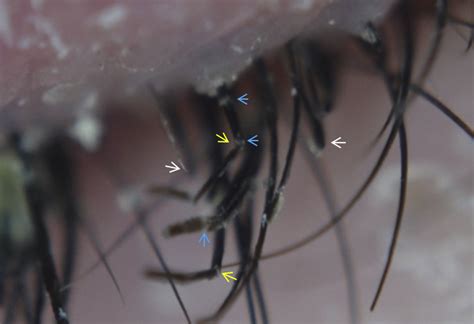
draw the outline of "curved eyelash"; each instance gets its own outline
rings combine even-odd
[[[406,2],[401,2],[399,9],[401,18],[397,20],[401,32],[403,55],[400,71],[395,79],[388,71],[386,52],[386,46],[382,40],[380,32],[376,30],[373,24],[368,23],[366,27],[367,38],[371,42],[361,39],[363,47],[374,57],[375,65],[382,75],[392,103],[392,107],[381,129],[377,134],[371,146],[377,143],[385,132],[392,121],[397,119],[405,110],[409,87],[412,71],[414,48],[413,39],[412,35],[414,31],[407,6],[410,5]],[[440,24],[437,24],[436,32],[429,55],[424,67],[422,69],[422,74],[421,78],[425,78],[436,55],[441,37]],[[399,84],[394,84],[399,78]],[[445,1],[441,0],[442,4]]]
[[[396,222],[389,250],[388,258],[372,304],[370,309],[374,308],[379,296],[389,269],[400,227],[406,192],[406,181],[408,169],[407,144],[407,140],[403,117],[407,98],[410,91],[421,96],[429,101],[444,113],[472,138],[472,131],[469,126],[438,100],[425,91],[410,82],[412,55],[413,50],[412,39],[405,39],[405,61],[398,86],[398,95],[394,93],[397,79],[389,75],[388,72],[384,73],[387,87],[394,103],[391,115],[387,122],[387,127],[393,117],[394,119],[392,129],[383,150],[376,164],[371,173],[362,186],[346,207],[330,222],[315,233],[302,240],[297,243],[273,253],[261,256],[261,260],[281,255],[299,248],[320,236],[339,222],[359,199],[375,177],[383,162],[397,134],[400,142],[401,158],[401,183],[399,201]],[[446,7],[441,6],[438,17],[438,25],[432,45],[419,78],[419,80],[423,80],[434,61],[441,41],[443,23],[439,21],[445,19],[446,11]],[[188,280],[198,279],[190,274],[180,273],[175,272],[176,278]],[[147,276],[159,278],[161,275],[159,271],[153,271],[151,270],[147,272]],[[238,265],[239,263],[225,264],[223,268]],[[405,27],[407,28],[405,36],[410,35],[411,31],[410,27]]]
[[[23,306],[23,316],[27,322],[40,322],[45,302],[43,291],[47,290],[50,296],[53,312],[58,323],[66,323],[65,308],[75,265],[77,228],[83,229],[100,259],[76,278],[76,282],[103,263],[122,301],[124,296],[106,258],[124,242],[135,229],[141,228],[164,270],[145,269],[145,277],[169,281],[187,322],[191,324],[191,318],[175,284],[216,277],[222,269],[232,266],[239,266],[237,278],[228,294],[214,313],[198,322],[211,322],[221,318],[244,289],[250,322],[256,324],[258,315],[263,323],[269,323],[269,315],[258,272],[258,266],[261,261],[286,254],[312,242],[331,229],[335,229],[346,275],[351,321],[357,323],[357,296],[352,277],[350,252],[340,222],[366,191],[379,172],[395,140],[399,140],[400,154],[400,189],[395,223],[386,261],[370,309],[374,309],[380,296],[390,268],[400,230],[406,196],[408,171],[408,142],[404,116],[410,99],[420,97],[429,102],[444,114],[472,139],[474,135],[472,128],[437,98],[422,86],[436,60],[442,41],[445,26],[449,23],[470,29],[469,50],[474,36],[474,24],[448,14],[447,0],[436,0],[436,19],[432,40],[417,78],[412,77],[415,50],[412,35],[415,29],[408,14],[407,1],[401,3],[397,22],[401,32],[401,65],[396,73],[389,72],[384,32],[369,22],[366,37],[359,42],[373,61],[387,89],[393,106],[372,145],[379,141],[389,129],[382,151],[370,173],[350,201],[339,212],[335,205],[318,154],[326,145],[323,119],[332,109],[336,88],[332,63],[315,42],[295,39],[285,46],[286,60],[293,98],[291,132],[283,167],[279,169],[277,120],[280,112],[275,96],[276,92],[265,60],[257,59],[254,64],[263,112],[257,116],[259,127],[269,133],[261,141],[262,149],[255,151],[245,144],[244,135],[247,131],[238,116],[232,99],[234,88],[229,86],[220,87],[216,98],[193,94],[193,98],[207,114],[200,122],[203,129],[217,129],[219,124],[211,107],[221,106],[236,145],[226,153],[220,146],[209,144],[206,149],[210,158],[210,175],[195,194],[168,185],[152,185],[146,190],[161,202],[160,197],[174,198],[195,204],[205,199],[214,207],[213,215],[191,218],[186,221],[169,225],[165,231],[167,237],[204,230],[216,233],[210,268],[195,272],[178,272],[170,270],[151,231],[147,225],[148,214],[157,207],[158,202],[145,206],[136,206],[134,221],[107,250],[103,250],[90,222],[78,214],[72,196],[73,183],[59,182],[54,185],[62,189],[64,241],[67,247],[63,253],[61,275],[57,275],[49,249],[49,237],[41,216],[34,219],[39,243],[39,259],[44,271],[37,273],[36,295],[32,298],[25,289],[25,275],[19,271],[13,279],[14,293],[8,297],[5,316],[5,323],[14,322],[16,309]],[[300,241],[268,254],[263,253],[268,226],[275,217],[282,202],[284,189],[290,176],[292,162],[298,145],[303,146],[303,150],[322,189],[325,202],[328,206],[330,219],[324,226]],[[152,95],[157,102],[158,114],[181,165],[194,175],[197,163],[192,147],[189,143],[172,97],[163,95],[149,84]],[[254,231],[252,221],[256,214],[252,193],[256,190],[255,179],[263,165],[264,151],[270,154],[264,204],[256,244],[252,247]],[[223,264],[227,227],[231,223],[235,232],[240,261],[230,264]],[[316,144],[317,152],[301,143],[301,122],[306,122],[310,130],[310,140]],[[59,175],[52,180],[70,179],[73,171],[66,169],[53,170]],[[30,204],[38,203],[34,196],[37,188],[30,188],[27,183]],[[17,146],[17,150],[28,169],[29,157]],[[53,150],[47,159],[53,160],[62,152]],[[63,161],[56,165],[68,166],[71,162]],[[39,203],[36,210],[40,213],[42,207]],[[0,285],[4,275],[0,272]],[[68,157],[60,156],[59,161]]]
[[[401,156],[402,176],[400,192],[399,205],[397,213],[397,219],[389,251],[389,256],[386,263],[381,280],[378,286],[377,291],[370,309],[374,308],[379,296],[388,271],[393,254],[403,213],[403,208],[406,191],[406,181],[408,165],[407,164],[407,153],[406,148],[407,142],[405,128],[400,116],[397,123],[395,123],[386,145],[375,167],[367,180],[352,200],[343,210],[334,221],[330,223],[308,239],[300,241],[304,244],[296,244],[285,250],[281,250],[277,253],[269,254],[271,255],[262,256],[262,260],[268,257],[273,257],[290,251],[300,247],[319,236],[329,229],[344,216],[347,212],[358,199],[368,186],[375,176],[381,165],[397,133],[400,141]],[[407,84],[410,90],[411,90],[427,99],[442,111],[460,127],[472,138],[472,130],[465,123],[438,100],[431,96],[420,88],[414,85],[410,85],[409,82],[405,82],[404,98],[407,94]]]
[[[318,238],[343,218],[369,186],[385,157],[389,148],[394,140],[396,133],[396,124],[393,124],[392,129],[387,139],[379,157],[369,176],[353,197],[337,215],[337,217],[332,221],[321,227],[320,229],[295,243],[271,253],[262,256],[262,259],[267,259],[283,255],[306,245]],[[412,84],[410,85],[410,89],[425,98],[437,108],[450,118],[459,127],[469,136],[473,138],[473,130],[459,117],[440,101],[426,91],[417,86]],[[223,266],[228,267],[235,266],[235,263],[230,263]]]
[[[474,132],[472,128],[438,99],[427,91],[423,89],[417,85],[411,83],[410,87],[413,92],[421,97],[426,100],[448,117],[451,120],[472,139],[474,136]]]

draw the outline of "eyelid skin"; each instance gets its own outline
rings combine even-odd
[[[354,32],[368,19],[381,19],[394,0],[356,0],[348,11],[343,1],[315,0],[301,0],[261,1],[245,0],[233,1],[205,0],[151,1],[147,0],[117,1],[112,0],[67,2],[59,0],[38,1],[20,0],[16,1],[0,0],[1,23],[0,43],[0,129],[11,127],[12,123],[23,125],[33,123],[61,123],[82,113],[101,108],[111,100],[119,101],[127,98],[147,81],[152,81],[160,90],[179,84],[190,84],[203,93],[211,94],[224,83],[233,81],[256,57],[282,45],[292,37],[304,30],[342,29]]]
[[[361,0],[347,1],[257,1],[256,7],[263,18],[246,16],[248,2],[236,1],[222,18],[251,39],[289,27],[284,37],[297,32],[277,17],[290,11],[304,23],[304,10],[293,7],[310,3],[318,19],[299,37],[302,48],[285,54],[284,46],[266,53],[273,46],[266,38],[246,44],[232,29],[214,27],[212,40],[200,38],[183,24],[182,50],[193,36],[200,45],[177,54],[171,31],[155,34],[147,45],[138,33],[133,46],[117,42],[116,35],[134,19],[134,12],[121,13],[120,6],[131,3],[103,0],[93,9],[106,14],[101,21],[111,28],[90,36],[111,37],[106,64],[89,67],[87,53],[67,66],[76,53],[71,49],[61,61],[67,68],[53,78],[82,79],[79,83],[51,80],[48,70],[62,51],[45,43],[30,67],[31,82],[36,86],[18,92],[23,96],[0,108],[0,129],[20,127],[20,135],[39,142],[36,157],[46,171],[22,161],[28,168],[51,177],[35,184],[45,195],[43,236],[51,245],[39,260],[58,273],[48,292],[56,297],[56,307],[40,284],[36,293],[44,297],[44,323],[64,313],[74,323],[114,322],[119,323],[179,323],[222,318],[222,323],[350,323],[442,321],[463,323],[472,313],[470,305],[472,238],[471,224],[472,168],[472,91],[472,51],[464,54],[465,42],[448,23],[440,50],[423,84],[415,84],[417,73],[422,69],[436,19],[433,0],[428,20],[414,18],[416,33],[403,32],[394,9],[383,23],[374,22],[373,28],[379,30],[388,55],[386,85],[372,58],[356,45],[354,22],[362,18],[361,28],[367,26],[367,17],[359,16],[357,3],[389,5],[390,1]],[[16,155],[5,150],[0,155],[0,208],[19,215],[26,204],[24,195],[7,190],[21,184],[25,174]],[[49,7],[57,0],[22,2],[36,16],[60,15]],[[2,240],[15,233],[10,217],[0,216],[0,294],[2,290]],[[4,307],[0,299],[0,317],[22,308],[7,288]],[[247,60],[253,54],[255,67],[238,74],[233,58]],[[33,19],[32,27],[42,29],[47,42],[56,39],[46,23]],[[409,36],[415,39],[415,60],[403,58]],[[398,90],[407,104],[388,117]],[[385,286],[375,309],[369,309],[382,275]],[[20,217],[16,220],[26,229],[14,245],[28,244],[29,230]],[[140,57],[146,48],[169,41],[169,51],[154,49]],[[347,30],[343,33],[321,33],[320,24]],[[90,123],[74,123],[83,120],[97,120],[101,132],[93,131]],[[199,17],[201,11],[190,7],[183,17]],[[35,129],[47,128],[46,141],[39,140]],[[232,272],[237,281],[225,282],[221,273]],[[219,144],[215,135],[225,133],[230,143]],[[70,24],[60,33],[62,42],[66,44]],[[171,174],[166,166],[175,163],[183,168]],[[346,143],[339,149],[330,143],[338,137]],[[392,261],[390,240],[399,241]],[[248,93],[248,105],[242,105],[236,98]],[[84,25],[76,24],[77,32],[83,32],[90,20],[84,18]],[[413,63],[413,78],[401,67]],[[246,142],[252,136],[258,136],[258,147]],[[7,286],[24,284],[26,275]],[[390,133],[379,131],[387,119]],[[156,90],[155,98],[147,89],[148,83]],[[206,245],[199,241],[204,233],[209,239]],[[96,15],[91,12],[94,28],[98,28]],[[0,95],[10,89],[3,88],[0,72]],[[15,321],[28,316],[19,312]],[[375,9],[381,19],[385,10]],[[223,91],[213,97],[214,87]],[[82,71],[71,74],[84,62]],[[63,146],[51,146],[57,139]],[[332,6],[315,8],[322,3]],[[48,50],[50,60],[43,60]]]

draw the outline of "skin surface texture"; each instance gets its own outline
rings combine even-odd
[[[251,148],[265,153],[260,173],[253,179],[255,204],[252,250],[256,242],[268,186],[269,145],[267,129],[260,129],[255,120],[264,107],[256,70],[251,68],[257,58],[265,57],[278,106],[279,170],[280,175],[291,134],[292,99],[296,90],[290,81],[284,45],[296,36],[314,37],[329,49],[337,71],[337,90],[333,110],[323,119],[327,146],[318,154],[331,190],[336,211],[345,206],[369,174],[386,140],[386,133],[375,146],[370,146],[393,107],[383,78],[353,38],[364,34],[368,20],[380,27],[391,21],[395,1],[387,0],[0,0],[0,150],[7,130],[24,130],[26,147],[33,147],[55,131],[66,134],[77,180],[75,199],[81,216],[90,225],[102,250],[106,250],[137,219],[131,209],[139,195],[146,202],[159,201],[147,220],[147,229],[152,233],[170,270],[195,272],[210,267],[215,236],[209,231],[210,244],[204,248],[199,242],[200,232],[169,238],[162,234],[168,225],[215,212],[213,203],[203,198],[198,204],[151,194],[151,187],[170,185],[194,195],[208,177],[212,161],[205,145],[217,144],[215,134],[226,132],[231,142],[223,151],[228,153],[236,141],[224,112],[225,100],[201,103],[194,92],[214,97],[222,85],[236,81],[232,96],[248,93],[249,104],[245,106],[235,101],[245,137],[258,133],[261,146]],[[341,223],[350,250],[357,298],[352,319],[348,300],[347,279],[334,229],[320,238],[286,255],[260,261],[258,268],[270,320],[274,324],[344,323],[359,324],[471,323],[474,316],[474,244],[473,237],[474,183],[472,139],[420,96],[413,96],[404,117],[409,157],[405,211],[395,256],[377,307],[371,312],[370,307],[386,258],[395,221],[400,187],[400,150],[397,140],[374,182]],[[185,323],[185,318],[167,280],[158,281],[145,276],[146,269],[164,270],[141,229],[136,229],[107,259],[120,287],[123,300],[103,265],[84,276],[80,276],[99,258],[83,226],[79,229],[78,254],[67,312],[71,323],[87,324],[130,323]],[[300,240],[327,223],[332,215],[303,148],[310,133],[306,115],[302,110],[300,137],[278,215],[270,223],[262,254],[268,254]],[[448,25],[437,57],[422,87],[437,97],[469,125],[474,125],[474,50],[466,51],[466,30]],[[193,322],[214,312],[233,287],[221,277],[176,286]],[[184,128],[184,138],[196,162],[196,168],[180,164],[180,153],[167,133],[162,107],[177,113]],[[432,10],[416,22],[414,76],[419,72],[435,26]],[[45,219],[57,268],[61,268],[63,228],[54,205]],[[219,323],[250,323],[244,291]],[[389,66],[399,64],[401,26],[396,24],[385,36],[389,49]],[[233,226],[228,223],[223,265],[240,259]],[[472,2],[450,1],[450,14],[472,22]],[[218,129],[202,128],[203,112],[215,111]],[[55,321],[47,297],[43,323]],[[413,3],[414,7],[434,9],[432,0]],[[171,174],[165,166],[173,161],[183,169]],[[347,143],[339,149],[329,143],[339,137]],[[157,102],[150,92],[151,83],[162,100]],[[241,162],[240,155],[231,167],[232,173]],[[237,265],[222,270],[238,273]],[[12,168],[5,161],[0,171]],[[0,306],[0,322],[6,310]],[[25,232],[17,236],[26,241]]]

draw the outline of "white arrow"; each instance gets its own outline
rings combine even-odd
[[[180,166],[179,168],[172,160],[171,162],[172,166],[168,165],[165,165],[166,168],[173,169],[168,172],[171,173],[172,173],[180,170]]]
[[[341,139],[341,137],[339,137],[337,138],[330,143],[332,144],[338,148],[340,149],[342,147],[338,144],[346,144],[346,142],[344,141],[340,141]]]

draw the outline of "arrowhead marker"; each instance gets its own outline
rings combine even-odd
[[[206,246],[206,242],[207,244],[210,243],[209,239],[206,233],[203,233],[200,238],[199,241],[203,246],[204,247]]]
[[[236,99],[239,101],[243,104],[246,105],[248,105],[247,100],[248,102],[247,93],[244,94],[238,98]]]
[[[175,162],[171,161],[172,166],[170,165],[165,165],[166,168],[173,169],[168,172],[171,173],[181,170],[180,169],[180,167],[175,164]]]
[[[260,141],[256,138],[258,138],[258,135],[254,135],[254,136],[248,139],[247,142],[252,145],[256,147],[258,147],[258,142]]]
[[[330,143],[332,144],[338,148],[340,149],[342,147],[338,144],[346,144],[346,142],[344,141],[340,141],[341,139],[341,137],[339,137],[337,138]]]
[[[230,279],[231,279],[235,281],[238,280],[235,277],[231,276],[233,273],[232,271],[228,272],[221,272],[222,275],[224,279],[228,282],[230,282],[229,278]]]
[[[223,131],[222,136],[218,134],[215,135],[221,140],[216,141],[219,143],[229,143],[229,141],[225,133]]]

